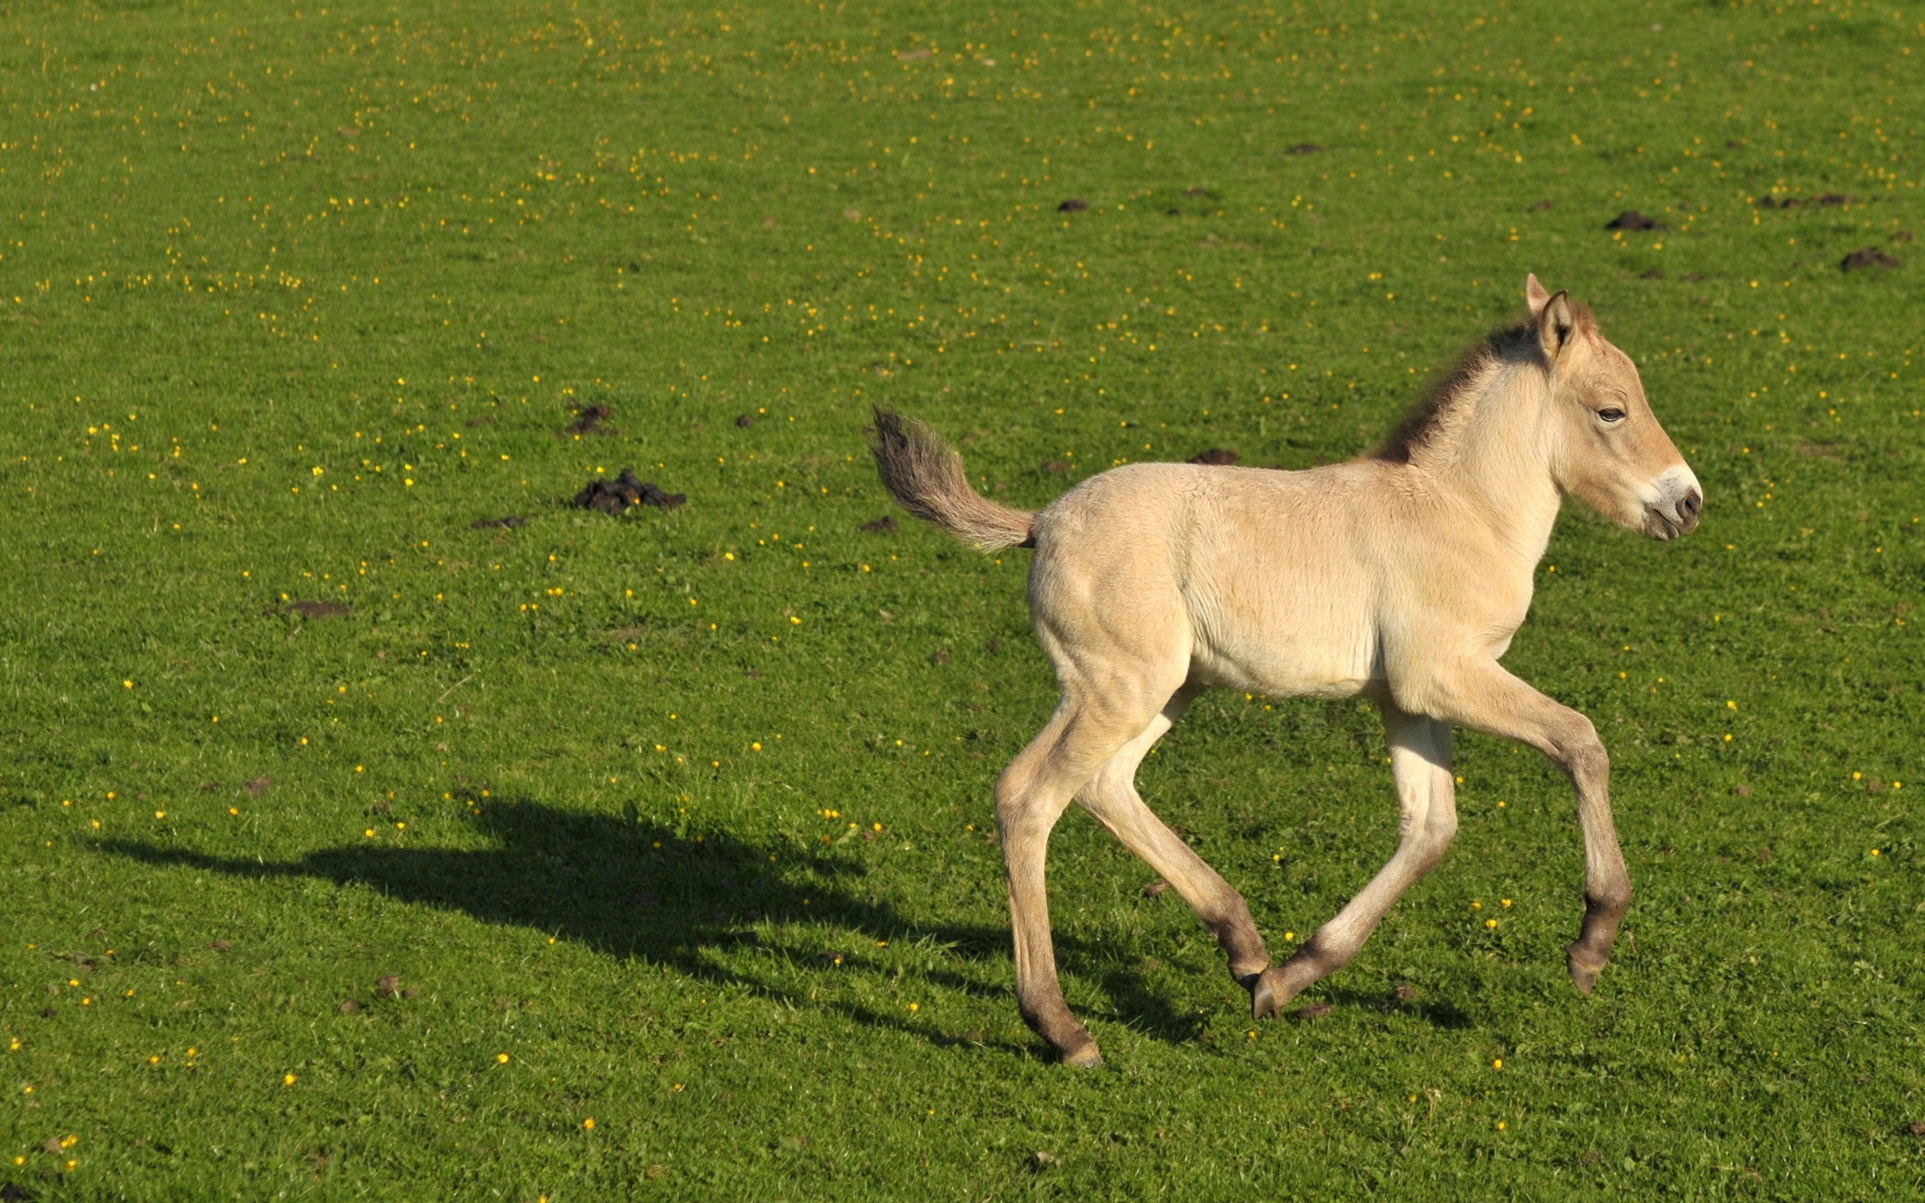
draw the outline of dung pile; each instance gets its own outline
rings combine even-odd
[[[626,467],[614,481],[598,478],[589,482],[574,498],[572,504],[578,507],[598,510],[611,515],[619,515],[634,506],[646,505],[672,510],[686,504],[686,494],[665,492],[652,482],[641,481]]]

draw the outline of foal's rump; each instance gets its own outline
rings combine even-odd
[[[1099,660],[1114,674],[1121,660],[1156,663],[1160,678],[1256,690],[1279,695],[1353,696],[1367,688],[1376,666],[1372,545],[1356,503],[1363,482],[1351,464],[1300,473],[1165,463],[1119,467],[1084,482],[1037,515],[1030,599],[1039,637],[1059,669],[1077,676],[1080,660]]]

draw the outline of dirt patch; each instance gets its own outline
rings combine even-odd
[[[1847,272],[1865,269],[1873,269],[1888,270],[1899,266],[1899,260],[1876,247],[1866,247],[1855,251],[1844,258],[1840,264],[1841,270]]]
[[[387,974],[378,979],[377,986],[378,993],[385,997],[396,997],[401,993],[400,980],[398,974]]]
[[[347,125],[338,126],[336,131],[337,135],[345,139],[352,139],[359,136],[362,131],[358,127]]]
[[[1328,1016],[1334,1009],[1331,1003],[1324,1002],[1310,1004],[1300,1008],[1291,1014],[1291,1018],[1300,1022],[1310,1022]]]
[[[576,415],[576,419],[563,429],[563,433],[578,435],[592,433],[607,435],[615,432],[604,428],[602,424],[612,416],[612,408],[606,404],[597,403],[584,407],[576,407],[574,411]]]
[[[353,999],[345,999],[337,1006],[337,1013],[345,1015],[353,1013],[359,1009],[359,1004]]]
[[[519,515],[511,515],[496,519],[484,518],[476,520],[470,524],[470,529],[513,529],[525,526],[531,521],[528,517]]]
[[[1553,209],[1553,202],[1549,199],[1544,199],[1531,206],[1530,211],[1536,212],[1543,211],[1547,211]]]
[[[950,653],[945,649],[939,649],[929,656],[929,663],[933,666],[941,666],[948,665],[951,661]]]
[[[1665,224],[1643,214],[1636,210],[1627,210],[1622,212],[1605,226],[1606,230],[1639,231],[1662,230],[1668,228]]]
[[[1191,187],[1185,191],[1184,195],[1191,197],[1203,197],[1212,199],[1216,199],[1216,194],[1203,187]]]
[[[686,495],[681,493],[667,493],[653,483],[638,480],[631,469],[624,468],[618,478],[612,481],[601,479],[591,480],[574,498],[572,504],[581,508],[595,509],[611,515],[619,515],[633,506],[646,505],[672,510],[686,504]]]
[[[739,428],[747,429],[756,425],[756,420],[754,416],[744,412],[735,419],[735,425]]]
[[[1291,155],[1306,155],[1320,153],[1322,149],[1319,145],[1307,142],[1303,142],[1289,147],[1284,153]]]
[[[297,614],[310,619],[321,619],[348,615],[352,612],[348,606],[331,602],[308,600],[294,601],[282,609],[286,613]]]
[[[853,221],[861,221],[863,218],[863,214],[859,209],[851,208],[846,208],[842,211],[842,215],[846,220]]]
[[[1660,280],[1664,278],[1664,273],[1659,269],[1654,268],[1645,270],[1639,278],[1651,280]]]
[[[1066,476],[1070,473],[1071,468],[1066,462],[1058,460],[1049,460],[1040,465],[1040,471],[1046,474],[1050,474]]]
[[[1170,889],[1169,884],[1161,879],[1147,884],[1142,888],[1144,896],[1152,899],[1159,898]]]
[[[906,63],[911,62],[927,61],[933,58],[933,51],[925,47],[921,47],[897,52],[896,57],[901,61]]]
[[[467,419],[464,423],[464,427],[473,428],[494,424],[495,418],[489,415],[485,415]]]
[[[1415,999],[1417,991],[1413,984],[1403,983],[1397,986],[1394,991],[1394,998],[1397,1003],[1406,1003]]]
[[[258,797],[265,794],[273,785],[272,779],[263,775],[246,782],[242,788],[251,795]]]
[[[214,951],[226,951],[231,950],[232,946],[230,942],[223,939],[216,939],[211,941],[207,944],[207,948]]]
[[[1189,462],[1193,464],[1211,466],[1235,466],[1240,458],[1234,449],[1224,448],[1210,448],[1191,458]]]
[[[899,528],[896,520],[891,516],[885,516],[861,524],[860,529],[867,532],[887,534],[896,534]]]
[[[1893,236],[1893,240],[1897,242],[1911,243],[1915,241],[1915,236],[1912,231],[1901,229],[1896,232]]]
[[[1067,213],[1085,211],[1090,207],[1086,200],[1074,197],[1065,200],[1059,204],[1058,211]]]

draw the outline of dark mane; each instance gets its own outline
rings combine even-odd
[[[1363,457],[1398,463],[1409,463],[1414,451],[1424,446],[1442,426],[1444,417],[1453,411],[1469,391],[1473,382],[1488,368],[1497,363],[1539,358],[1537,325],[1528,319],[1520,323],[1497,329],[1461,355],[1450,372],[1422,395],[1378,446]],[[1591,332],[1596,327],[1589,309],[1572,304],[1579,331]]]

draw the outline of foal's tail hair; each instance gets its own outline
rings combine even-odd
[[[1032,531],[1035,513],[1009,508],[984,498],[970,485],[957,452],[931,427],[915,418],[906,418],[893,411],[877,408],[869,441],[883,482],[905,511],[936,524],[986,554],[1017,546],[1034,546]]]

